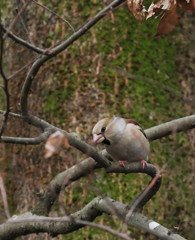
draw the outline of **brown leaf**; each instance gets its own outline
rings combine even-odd
[[[152,3],[148,9],[147,13],[146,18],[147,19],[153,16],[162,16],[158,24],[157,31],[157,35],[161,35],[170,33],[175,27],[178,21],[178,17],[176,11],[177,6],[183,9],[184,10],[189,10],[194,11],[195,9],[195,0],[159,0],[156,4]]]
[[[149,7],[147,11],[146,19],[147,19],[153,16],[158,16],[164,13],[165,11],[170,9],[172,4],[176,4],[177,3],[173,0],[160,0],[154,4],[153,2]]]
[[[195,11],[195,0],[177,0],[178,7],[184,10]]]
[[[145,8],[142,3],[143,3],[143,0],[127,0],[127,5],[129,9],[132,13],[136,19],[137,21],[142,22],[144,20],[145,16]]]
[[[164,15],[163,16],[160,20],[158,24],[157,31],[157,35],[161,35],[170,33],[175,27],[175,25],[176,25],[178,21],[178,17],[176,11],[176,4],[173,3],[170,9],[165,11]]]
[[[54,132],[56,133],[51,134],[49,138],[48,138],[46,143],[45,146],[45,156],[43,157],[48,158],[52,156],[52,155],[56,153],[60,150],[62,146],[66,147],[69,146],[67,137],[61,132],[59,131]]]

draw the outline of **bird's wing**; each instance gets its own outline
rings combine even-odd
[[[136,120],[132,119],[125,119],[126,123],[128,124],[129,123],[133,124],[137,127],[138,131],[139,129],[140,131],[146,138],[147,139],[148,139],[144,131]]]

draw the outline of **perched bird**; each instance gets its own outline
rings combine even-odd
[[[96,144],[102,143],[105,144],[106,149],[109,154],[114,160],[118,161],[120,165],[124,166],[125,163],[134,162],[141,162],[143,169],[147,165],[147,161],[150,148],[149,142],[143,130],[135,120],[130,119],[126,119],[118,117],[111,118],[105,118],[97,122],[92,131],[93,137],[93,142]]]

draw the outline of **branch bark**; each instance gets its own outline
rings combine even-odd
[[[195,114],[193,115],[187,116],[179,119],[173,120],[169,122],[161,124],[157,126],[145,130],[145,132],[147,136],[150,141],[158,139],[178,132],[187,130],[193,128],[195,128]]]
[[[71,221],[67,222],[67,217],[61,218],[54,219],[54,221],[51,221],[51,218],[41,217],[35,216],[30,214],[30,218],[29,216],[22,215],[18,217],[16,216],[12,219],[11,219],[6,223],[0,225],[0,239],[10,240],[22,235],[26,235],[32,233],[48,232],[52,236],[56,236],[60,234],[66,234],[75,231],[80,228],[84,227],[84,225],[76,221],[81,220],[91,222],[97,217],[104,213],[110,215],[116,216],[116,217],[125,219],[127,211],[128,205],[115,201],[110,198],[98,197],[94,199],[81,210],[70,215]],[[156,222],[150,219],[139,213],[134,213],[126,223],[128,225],[134,226],[146,231],[156,236],[161,239],[166,240],[186,240],[179,235],[172,232],[168,229]],[[38,219],[42,219],[42,221],[36,221],[35,217]],[[116,213],[115,208],[120,214],[120,216]]]
[[[44,132],[38,136],[33,138],[14,137],[4,136],[3,135],[0,139],[0,142],[16,144],[27,145],[37,145],[43,142],[50,136],[53,131],[50,128],[49,130]]]
[[[45,55],[49,55],[47,51],[48,50],[45,50],[35,46],[19,37],[14,34],[7,29],[1,24],[0,23],[0,27],[4,33],[6,33],[8,37],[9,37],[17,43],[24,46],[33,51],[37,53]]]
[[[2,30],[0,27],[0,75],[2,76],[3,82],[3,88],[5,96],[5,100],[6,110],[4,113],[4,118],[0,127],[0,139],[4,131],[5,125],[8,119],[10,110],[10,97],[8,84],[8,80],[4,72],[3,67],[3,54],[4,46],[4,42]],[[0,22],[1,24],[1,20],[0,18]]]

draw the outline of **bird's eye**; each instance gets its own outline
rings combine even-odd
[[[102,133],[105,132],[106,128],[104,127],[102,127],[101,131]]]

